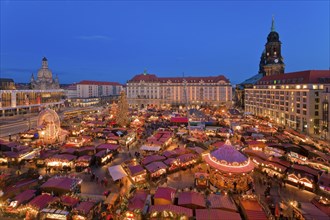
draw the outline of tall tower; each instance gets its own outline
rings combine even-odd
[[[271,32],[268,34],[267,41],[265,48],[261,56],[259,68],[259,73],[261,73],[265,76],[274,75],[284,74],[285,66],[282,55],[281,54],[281,42],[279,39],[279,35],[275,30],[275,25],[274,16],[272,19]]]

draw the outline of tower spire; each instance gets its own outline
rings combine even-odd
[[[271,32],[275,32],[275,23],[274,16],[273,14],[272,19]]]

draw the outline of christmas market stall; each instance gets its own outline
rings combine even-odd
[[[19,214],[19,209],[22,205],[23,206],[31,200],[36,196],[36,190],[32,190],[28,189],[19,194],[12,199],[9,204],[4,211],[7,213],[14,214]]]
[[[174,219],[187,220],[192,218],[193,216],[193,210],[189,208],[181,207],[183,206],[171,205],[154,205],[150,207],[149,211],[151,220],[162,219]]]
[[[154,197],[154,204],[157,205],[166,205],[173,204],[174,202],[176,191],[176,189],[169,187],[158,187],[155,193],[153,199]]]
[[[85,220],[92,219],[93,213],[93,209],[95,208],[96,204],[95,202],[91,201],[82,201],[75,209],[74,207],[72,219],[75,220]]]
[[[103,150],[98,152],[94,155],[95,159],[95,163],[99,166],[105,165],[106,164],[110,162],[112,158],[112,153],[108,150]]]
[[[155,154],[156,155],[151,155],[146,157],[142,160],[142,164],[144,165],[148,164],[152,162],[158,161],[162,161],[166,159],[164,156],[157,155]]]
[[[161,176],[167,173],[166,172],[167,167],[163,162],[159,161],[154,161],[156,162],[153,162],[145,166],[145,167],[149,173],[151,178],[156,178]]]
[[[92,158],[92,157],[88,155],[83,155],[85,156],[80,156],[76,161],[74,165],[75,165],[75,168],[77,172],[80,172],[86,168],[90,166]]]
[[[184,168],[189,166],[190,165],[197,163],[197,159],[198,155],[197,154],[189,153],[190,154],[185,154],[178,156],[178,160],[180,164],[181,167]]]
[[[109,173],[113,180],[114,181],[120,180],[121,179],[127,176],[127,174],[124,169],[123,169],[121,165],[116,165],[114,166],[108,167],[108,169]]]
[[[96,147],[96,151],[98,152],[103,150],[107,150],[111,152],[113,155],[117,155],[119,153],[120,145],[114,144],[100,144],[100,145]]]
[[[26,213],[26,219],[39,219],[40,217],[39,215],[41,210],[45,208],[50,204],[59,200],[57,197],[53,197],[52,195],[46,193],[41,195],[40,195],[31,200],[26,206],[20,208],[20,212]]]
[[[239,200],[239,205],[242,209],[244,219],[254,219],[265,220],[269,219],[266,214],[262,207],[259,203],[255,195],[243,195]]]
[[[214,209],[220,209],[232,212],[238,212],[238,209],[233,200],[229,195],[225,194],[218,193],[214,194],[212,193],[207,196],[207,200],[209,203],[209,208]]]
[[[57,169],[55,168],[65,169],[69,169],[69,170],[74,167],[74,161],[76,158],[76,156],[68,154],[57,154],[52,156],[47,159],[45,159],[45,163],[47,167],[51,167]]]
[[[164,162],[168,167],[168,171],[171,172],[177,171],[180,167],[180,164],[177,158],[169,158],[164,161]]]
[[[189,191],[185,191],[187,192],[183,192],[179,193],[178,198],[178,205],[183,206],[187,208],[193,208],[191,209],[202,208],[206,208],[205,197],[203,194],[197,192]]]
[[[146,177],[147,173],[146,171],[141,165],[137,164],[137,165],[128,166],[128,169],[130,176],[135,183],[139,183],[146,182]]]
[[[42,191],[55,194],[57,195],[61,195],[67,193],[75,193],[80,192],[80,188],[82,181],[83,180],[79,178],[63,177],[58,177],[56,176],[49,179],[43,184],[40,187]]]

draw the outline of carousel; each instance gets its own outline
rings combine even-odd
[[[207,154],[203,155],[203,159],[209,167],[209,172],[211,187],[215,187],[215,189],[231,189],[235,190],[244,191],[248,190],[253,178],[249,177],[249,173],[253,171],[254,167],[252,160],[251,160],[233,147],[227,139],[225,144],[212,152]]]

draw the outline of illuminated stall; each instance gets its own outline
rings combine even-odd
[[[128,168],[130,176],[135,183],[147,182],[146,181],[146,177],[147,173],[145,169],[140,165],[135,165],[133,166],[128,166]]]
[[[151,178],[156,178],[161,176],[162,175],[166,174],[166,171],[167,167],[163,162],[159,161],[154,161],[156,162],[153,162],[145,166],[150,175]]]
[[[76,159],[76,156],[68,154],[56,154],[47,159],[45,159],[45,162],[46,166],[56,168],[73,168],[74,164],[74,160]]]

